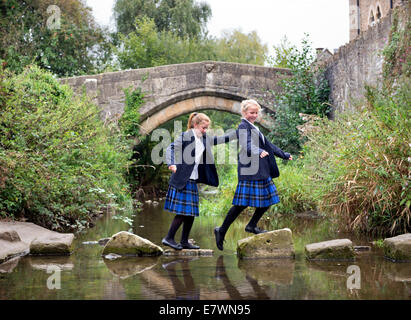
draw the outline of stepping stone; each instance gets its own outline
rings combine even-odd
[[[411,262],[411,233],[406,233],[408,234],[403,234],[398,236],[384,239],[383,246],[384,251],[384,255],[390,260],[394,262]]]
[[[295,258],[295,252],[292,237],[292,231],[288,228],[283,228],[285,229],[276,230],[251,236],[247,238],[239,240],[237,243],[237,255],[240,259],[259,258]]]
[[[352,260],[355,258],[355,254],[351,239],[337,239],[334,240],[327,241],[315,243],[305,245],[305,254],[307,259],[312,260]]]
[[[45,237],[35,239],[31,242],[30,247],[30,255],[70,255],[73,250],[73,246],[74,234],[70,233],[68,234],[57,234]]]
[[[124,231],[122,231],[113,235],[110,240],[106,244],[101,255],[106,255],[112,253],[120,255],[131,256],[155,256],[163,254],[163,249],[157,245],[146,239],[132,233]]]
[[[29,245],[21,240],[20,237],[16,231],[11,229],[4,229],[0,231],[0,264],[9,260],[15,257],[25,255],[29,253]]]

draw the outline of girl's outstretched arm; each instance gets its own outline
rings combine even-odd
[[[292,160],[292,155],[289,153],[285,152],[278,147],[273,144],[269,141],[267,140],[268,145],[270,146],[275,156],[279,157],[286,160]]]
[[[216,145],[224,143],[227,143],[231,141],[239,139],[238,138],[238,128],[237,130],[231,129],[229,129],[227,134],[220,136],[215,136],[209,137],[207,136],[212,144],[212,145]]]

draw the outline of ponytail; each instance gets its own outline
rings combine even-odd
[[[187,124],[187,131],[194,128],[194,124],[198,124],[202,122],[202,121],[206,121],[210,123],[211,121],[208,116],[203,113],[197,113],[195,112],[190,114]]]

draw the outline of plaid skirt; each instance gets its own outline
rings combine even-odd
[[[181,191],[169,185],[167,193],[165,202],[164,209],[173,213],[182,215],[199,217],[199,197],[198,192],[197,183],[191,180],[189,180],[186,185]]]
[[[255,207],[266,207],[280,202],[276,187],[270,176],[267,180],[240,180],[238,183],[232,203],[233,205]]]

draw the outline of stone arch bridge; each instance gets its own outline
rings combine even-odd
[[[267,127],[270,118],[264,115],[273,111],[269,109],[272,104],[274,97],[272,91],[276,92],[280,91],[279,80],[290,76],[290,71],[286,69],[275,68],[235,63],[205,61],[203,62],[169,65],[149,68],[137,69],[60,79],[61,82],[70,85],[76,93],[81,93],[84,89],[102,109],[102,119],[115,119],[121,117],[124,109],[125,94],[123,90],[130,87],[134,89],[140,87],[145,94],[145,103],[140,107],[141,131],[145,135],[170,120],[184,114],[205,109],[213,109],[240,114],[240,102],[245,99],[255,98],[263,107],[263,114],[260,124]]]

